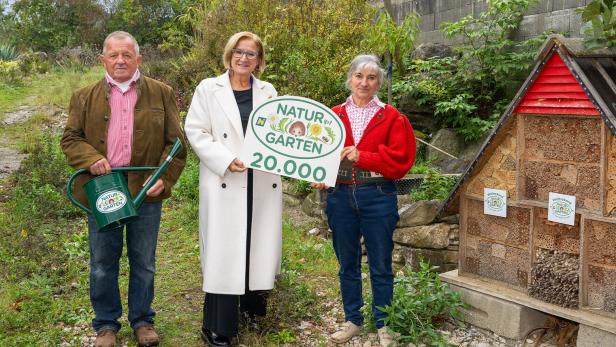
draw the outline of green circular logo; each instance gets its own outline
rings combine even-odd
[[[127,197],[123,192],[116,190],[113,190],[102,193],[98,198],[96,202],[96,208],[99,212],[104,213],[110,213],[116,211],[120,209],[125,205],[127,201]]]
[[[301,97],[277,97],[262,104],[253,110],[251,116],[251,129],[259,142],[272,151],[283,156],[296,159],[310,159],[323,157],[329,155],[342,145],[344,137],[344,128],[338,116],[325,106],[313,100]]]

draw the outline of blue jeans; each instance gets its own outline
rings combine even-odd
[[[152,324],[155,313],[151,307],[154,291],[155,256],[161,213],[162,202],[144,203],[138,208],[138,218],[126,224],[126,243],[130,269],[128,295],[128,319],[133,330],[145,324]],[[90,255],[90,299],[95,313],[95,317],[92,322],[93,328],[97,331],[108,329],[117,331],[121,328],[118,320],[122,314],[122,308],[118,283],[119,263],[123,247],[123,226],[103,232],[99,232],[93,217],[89,215],[88,220]]]
[[[363,305],[361,282],[361,249],[360,238],[363,236],[368,256],[368,260],[372,290],[372,313],[377,329],[384,326],[383,320],[386,315],[376,307],[390,305],[393,293],[392,251],[393,247],[392,236],[399,218],[397,210],[397,199],[395,182],[389,181],[384,183],[377,183],[353,185],[338,184],[328,189],[326,213],[327,213],[329,226],[333,232],[333,246],[340,265],[339,272],[340,285],[345,315],[345,320],[350,321],[359,326],[364,322],[360,310]]]

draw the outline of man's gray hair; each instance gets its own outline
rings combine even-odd
[[[129,33],[124,31],[114,31],[107,36],[104,41],[103,44],[102,54],[104,55],[106,53],[107,45],[108,41],[113,38],[116,39],[124,39],[128,38],[128,39],[132,40],[136,54],[139,55],[139,46],[136,39]]]
[[[383,82],[385,73],[379,64],[380,61],[378,57],[374,55],[357,55],[352,61],[349,68],[347,75],[346,85],[349,90],[350,88],[350,83],[352,78],[354,74],[363,70],[368,69],[376,72],[379,89]]]

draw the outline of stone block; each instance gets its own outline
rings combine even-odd
[[[584,7],[585,4],[578,0],[563,0],[563,9],[575,8],[579,8]]]
[[[575,12],[576,11],[572,11],[570,14],[570,19],[569,17],[570,25],[570,36],[573,37],[582,37],[581,31],[581,27],[582,27],[584,23],[582,19],[580,14]]]
[[[521,22],[518,30],[515,36],[526,37],[531,37],[536,36],[540,34],[544,31],[545,25],[545,14],[541,13],[542,14],[536,14],[532,15],[524,16]]]
[[[302,200],[292,195],[284,194],[283,195],[283,202],[284,206],[288,206],[292,207],[299,206],[302,202]]]
[[[450,9],[440,12],[436,12],[435,15],[435,22],[437,27],[440,27],[440,24],[446,22],[455,22],[459,20],[460,18],[460,12],[458,8],[452,8],[454,9]]]
[[[580,324],[577,336],[577,347],[595,347],[616,346],[616,334],[612,333],[589,326],[584,324]]]
[[[544,29],[551,31],[561,33],[567,33],[570,31],[569,14],[572,10],[561,10],[559,11],[555,11],[551,12],[549,16],[546,17],[546,28]]]
[[[537,14],[550,12],[551,8],[551,0],[541,0],[536,3],[536,5],[530,7],[528,11],[525,13],[530,14]]]
[[[421,32],[428,31],[436,30],[438,29],[436,26],[434,13],[429,13],[431,14],[427,14],[421,15],[420,19],[419,28]]]
[[[453,9],[457,9],[460,5],[460,0],[439,0],[441,1],[437,1],[437,11],[444,11]]]
[[[419,15],[434,14],[435,8],[435,4],[434,0],[417,0],[415,9]]]
[[[311,217],[321,217],[326,214],[324,212],[324,207],[322,202],[318,191],[314,191],[306,197],[303,201],[301,206],[301,210],[307,215]]]
[[[434,221],[439,208],[441,204],[441,200],[424,200],[416,202],[413,204],[402,207],[398,212],[400,216],[400,219],[397,225],[399,227],[408,227],[422,225],[426,225]]]
[[[458,256],[459,252],[454,250],[446,250],[448,251],[444,251],[444,262],[446,263],[457,264],[458,262]]]
[[[445,128],[440,130],[436,133],[431,141],[432,145],[441,149],[455,156],[459,155],[464,146],[464,141],[462,137],[455,133],[454,129],[447,129]],[[433,162],[449,158],[444,154],[432,148],[427,148],[427,159]]]
[[[443,34],[440,30],[436,29],[436,30],[424,32],[419,33],[418,37],[417,44],[428,42],[433,42],[443,43],[445,42],[445,38]]]
[[[444,249],[448,247],[450,242],[449,237],[450,225],[443,223],[429,225],[409,227],[396,229],[393,235],[393,241],[396,243],[417,248]]]
[[[462,301],[468,304],[471,308],[463,310],[463,315],[462,320],[473,325],[483,328],[510,339],[518,340],[524,337],[529,330],[543,325],[549,316],[539,311],[514,303],[496,298],[490,295],[455,285],[449,284],[450,288],[460,294]]]
[[[448,271],[444,269],[445,261],[445,256],[447,251],[415,248],[403,247],[402,250],[405,260],[406,265],[410,266],[414,271],[418,271],[420,268],[420,261],[428,262],[432,266],[438,267],[437,271],[440,272]]]

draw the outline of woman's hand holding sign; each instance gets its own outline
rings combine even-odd
[[[346,159],[352,162],[358,162],[360,153],[359,152],[355,146],[347,146],[346,148],[345,146],[341,152],[340,157],[341,161],[345,160]]]
[[[236,158],[229,164],[228,169],[231,172],[242,172],[246,170],[247,169],[242,161]]]

